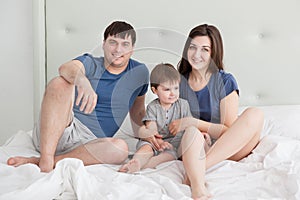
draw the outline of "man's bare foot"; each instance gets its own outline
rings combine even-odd
[[[7,160],[7,164],[11,166],[17,167],[18,166],[29,163],[38,165],[39,163],[39,158],[37,157],[27,157],[15,156],[17,157],[12,157]]]
[[[54,162],[53,157],[48,158],[40,157],[42,158],[34,157],[29,157],[15,156],[17,157],[12,157],[7,160],[7,164],[11,166],[17,167],[21,165],[27,164],[29,163],[38,165],[40,168],[41,172],[50,172],[54,167]]]
[[[41,172],[49,172],[53,170],[54,168],[54,157],[52,156],[41,156],[40,160],[38,165],[39,165]]]
[[[128,163],[127,163],[121,166],[122,167],[118,170],[119,172],[132,173],[139,171],[140,171],[141,168],[139,160],[135,159],[130,160]]]

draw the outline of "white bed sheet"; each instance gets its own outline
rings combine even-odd
[[[16,168],[6,165],[7,158],[14,155],[31,156],[39,155],[33,147],[30,132],[20,131],[7,141],[0,149],[0,200],[15,199],[81,199],[85,200],[96,199],[181,199],[190,199],[190,188],[182,183],[184,171],[182,162],[174,161],[161,164],[155,169],[145,169],[139,174],[126,174],[117,172],[118,165],[102,165],[84,166],[80,160],[74,159],[65,159],[59,162],[54,170],[50,173],[41,173],[36,165],[28,164]],[[285,199],[289,200],[300,199],[299,185],[300,181],[300,106],[272,106],[262,108],[266,116],[261,142],[248,157],[238,162],[224,161],[209,169],[206,174],[207,187],[216,200],[234,199],[238,200],[249,199]]]

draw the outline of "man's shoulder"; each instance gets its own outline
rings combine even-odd
[[[128,66],[133,68],[136,67],[145,67],[147,66],[143,63],[134,59],[130,58],[129,61],[128,65],[130,65]]]

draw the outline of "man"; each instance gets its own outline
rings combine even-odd
[[[45,91],[41,107],[40,120],[36,125],[33,131],[33,141],[38,151],[40,151],[40,158],[34,157],[29,158],[23,157],[13,157],[7,160],[8,165],[18,166],[27,163],[34,163],[38,165],[42,172],[49,172],[53,169],[57,161],[67,157],[76,158],[81,159],[85,165],[97,164],[99,163],[120,164],[128,157],[128,149],[127,144],[123,140],[111,137],[117,132],[128,112],[130,112],[133,130],[136,131],[138,127],[142,125],[141,120],[145,113],[145,96],[148,86],[149,73],[146,66],[130,58],[133,52],[133,48],[136,40],[136,34],[132,26],[125,22],[115,21],[106,28],[102,47],[104,52],[104,57],[96,58],[89,54],[85,54],[74,59],[60,66],[59,71],[59,76],[50,81]]]

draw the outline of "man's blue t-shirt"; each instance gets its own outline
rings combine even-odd
[[[192,114],[195,118],[214,123],[220,123],[220,101],[232,92],[235,91],[239,94],[238,86],[236,81],[232,74],[224,72],[225,71],[221,70],[212,74],[209,81],[206,86],[202,89],[198,91],[193,91],[190,87],[187,80],[188,80],[189,74],[182,75],[180,86],[180,97],[184,99],[188,100],[191,110]]]
[[[98,97],[96,106],[94,110],[91,114],[86,114],[79,110],[80,105],[78,106],[74,105],[73,109],[75,117],[78,119],[92,131],[95,136],[100,137],[112,137],[117,131],[121,125],[137,97],[146,94],[148,88],[149,76],[149,71],[145,65],[130,58],[127,68],[121,74],[112,74],[105,69],[104,64],[104,57],[94,57],[89,54],[85,54],[74,59],[81,61],[85,68],[85,75],[89,80]],[[76,89],[75,100],[77,96],[77,91]]]

